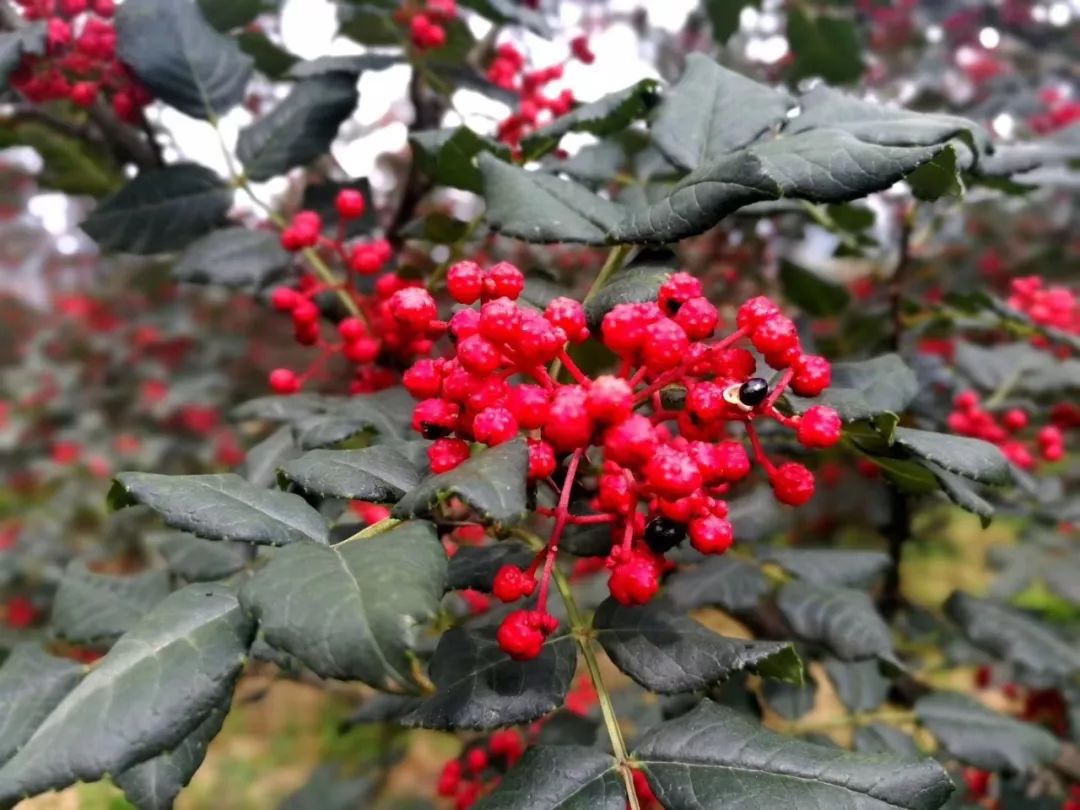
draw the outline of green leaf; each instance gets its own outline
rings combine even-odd
[[[33,148],[42,159],[42,168],[38,176],[38,182],[43,187],[71,194],[101,197],[116,191],[125,181],[124,176],[109,153],[103,149],[86,141],[63,133],[50,126],[31,121],[7,121],[0,130],[0,148],[23,145]]]
[[[170,810],[180,792],[190,781],[205,757],[209,744],[220,731],[228,713],[230,701],[226,700],[222,705],[211,710],[197,727],[177,746],[116,775],[112,780],[124,793],[127,800],[140,810]]]
[[[239,472],[253,485],[261,487],[272,487],[277,481],[277,471],[282,464],[299,456],[300,451],[293,442],[291,427],[284,424],[256,445],[250,448]]]
[[[575,745],[549,745],[529,748],[519,763],[506,774],[492,793],[475,805],[476,810],[623,810],[627,804],[625,784],[617,769],[617,762],[613,757],[594,748]]]
[[[751,7],[760,8],[761,0],[704,0],[705,10],[712,26],[714,40],[719,45],[724,45],[732,35],[739,30],[741,14],[744,8]]]
[[[988,442],[972,438],[902,427],[897,427],[895,433],[895,442],[921,460],[927,461],[961,477],[987,484],[1006,485],[1012,482],[1012,476],[1008,462],[998,447]]]
[[[923,464],[914,461],[873,455],[868,455],[869,460],[882,469],[889,481],[907,494],[916,495],[926,495],[937,491],[941,485],[939,480],[929,468]]]
[[[163,168],[141,172],[116,193],[105,199],[80,226],[103,250],[145,254],[152,254],[182,250],[194,239],[215,229],[224,221],[232,201],[233,193],[211,169],[192,163],[180,163]]]
[[[371,203],[374,199],[370,183],[366,178],[354,178],[346,182],[339,182],[328,180],[318,183],[308,182],[305,187],[301,205],[303,209],[312,210],[320,214],[323,222],[323,229],[326,234],[335,236],[340,221],[336,211],[336,198],[341,190],[348,189],[359,191],[368,203],[362,216],[348,221],[344,223],[344,232],[347,237],[351,237],[370,233],[377,225],[376,207]]]
[[[676,165],[691,170],[748,145],[785,120],[787,110],[796,103],[790,96],[727,69],[703,54],[692,53],[687,57],[685,73],[664,97],[651,128],[652,140],[665,156]],[[741,3],[724,0],[711,5],[735,7]]]
[[[916,198],[925,201],[934,201],[944,196],[963,197],[964,186],[958,169],[956,151],[951,147],[947,147],[931,160],[911,173],[906,180]]]
[[[515,440],[481,451],[453,470],[427,478],[400,500],[392,512],[397,518],[430,517],[438,511],[438,506],[452,496],[459,498],[474,509],[485,521],[505,525],[521,521],[526,516],[526,479],[528,464],[528,448],[523,438]]]
[[[272,10],[272,3],[267,0],[198,0],[198,4],[203,16],[208,23],[216,29],[223,32],[236,28],[246,26],[255,20],[261,13]]]
[[[190,245],[172,269],[172,276],[175,281],[198,284],[210,284],[256,292],[278,281],[286,275],[292,263],[292,256],[281,247],[280,240],[273,232],[234,227],[215,231]]]
[[[116,774],[176,746],[197,728],[208,713],[227,699],[244,663],[254,631],[232,591],[218,584],[198,584],[177,591],[150,612],[114,645],[94,669],[61,701],[13,758],[0,771],[0,802],[9,803],[46,790],[63,788],[77,781],[95,781],[107,774]]]
[[[336,445],[369,430],[374,431],[380,439],[404,439],[411,436],[411,417],[415,402],[403,387],[398,386],[371,394],[309,401],[296,407],[295,414],[309,410],[310,415],[293,420],[296,442],[302,450],[311,450]],[[288,403],[281,405],[288,411]]]
[[[154,97],[193,117],[210,120],[227,112],[242,101],[252,72],[252,59],[241,52],[235,42],[210,26],[195,3],[172,0],[128,0],[118,7],[116,15],[117,51],[120,60],[132,70]]]
[[[919,757],[921,753],[917,745],[910,735],[894,727],[879,723],[871,723],[864,726],[857,726],[854,732],[854,744],[855,750],[866,753],[894,754],[911,759]]]
[[[679,609],[690,610],[706,606],[717,606],[734,613],[742,613],[756,609],[764,596],[769,592],[769,582],[758,566],[729,555],[719,557],[711,557],[693,568],[673,574],[666,582],[666,594]]]
[[[378,791],[380,785],[372,775],[346,776],[343,772],[351,772],[350,767],[329,764],[316,767],[305,785],[285,798],[278,806],[278,810],[342,810],[353,810],[371,806],[371,800]]]
[[[796,721],[812,711],[816,700],[817,692],[817,685],[815,681],[808,677],[806,683],[798,685],[779,681],[763,681],[761,685],[763,696],[769,708],[787,721]]]
[[[409,458],[392,445],[376,445],[368,448],[352,450],[314,450],[284,464],[281,469],[282,474],[307,492],[324,497],[356,499],[381,503],[395,502],[421,482],[421,471]]]
[[[802,6],[789,8],[787,18],[787,37],[794,59],[791,67],[792,81],[808,77],[820,77],[831,83],[854,83],[861,78],[864,68],[856,27],[853,22],[827,14],[814,14]]]
[[[499,158],[499,162],[509,159],[509,151],[506,147],[477,134],[467,127],[421,131],[410,134],[410,142],[422,173],[437,183],[480,193],[483,181],[477,158],[488,152]]]
[[[663,604],[627,607],[609,598],[597,609],[593,624],[595,637],[618,668],[647,689],[664,695],[704,690],[742,670],[801,683],[803,676],[802,662],[790,643],[726,638]]]
[[[624,209],[617,204],[604,199],[578,183],[555,177],[543,171],[530,171],[511,165],[488,154],[480,154],[478,163],[483,179],[483,192],[487,205],[487,222],[492,229],[529,242],[547,243],[556,242],[578,242],[588,244],[604,244],[608,242],[608,232],[614,230],[624,214]]]
[[[222,579],[243,569],[248,564],[250,547],[245,544],[206,540],[189,533],[174,531],[162,531],[150,534],[148,541],[164,559],[167,566],[175,575],[188,582],[212,581]]]
[[[128,472],[117,475],[108,499],[114,509],[141,503],[159,513],[168,526],[211,540],[225,540],[275,546],[308,541],[323,544],[328,543],[328,530],[322,517],[297,495],[255,487],[236,474],[176,475]]]
[[[357,4],[350,2],[337,4],[340,34],[365,46],[400,46],[401,33],[392,16],[393,7],[382,7],[374,3]]]
[[[962,508],[980,517],[983,527],[987,527],[996,511],[993,505],[978,494],[968,480],[960,477],[931,462],[926,462],[925,466],[936,478],[942,490],[951,501]]]
[[[762,557],[767,561],[774,562],[801,580],[817,585],[868,588],[891,564],[887,554],[874,551],[831,549],[769,549]]]
[[[891,635],[888,627],[865,592],[844,588],[822,587],[796,580],[784,584],[777,594],[777,604],[781,613],[800,638],[822,644],[841,660],[854,661],[876,658],[896,666]]]
[[[328,152],[341,124],[352,115],[358,101],[357,76],[349,73],[326,73],[296,82],[287,96],[273,109],[242,130],[237,143],[237,155],[244,166],[246,175],[254,181],[265,181],[294,167],[305,165]]]
[[[302,393],[285,396],[265,396],[246,401],[235,407],[230,414],[234,420],[262,420],[274,422],[298,423],[309,417],[327,413],[340,405],[342,399],[315,394]]]
[[[1043,623],[1020,612],[986,599],[980,599],[958,591],[952,594],[946,604],[946,612],[961,628],[968,639],[977,647],[1014,665],[1029,678],[1057,684],[1071,677],[1080,670],[1080,653],[1074,644],[1061,638]]]
[[[10,75],[21,63],[24,55],[28,54],[41,55],[45,52],[46,36],[46,23],[42,21],[36,21],[15,30],[0,32],[0,90],[7,90]]]
[[[797,740],[766,730],[737,711],[706,700],[690,712],[657,727],[645,734],[632,756],[642,764],[659,802],[665,807],[710,810],[737,806],[782,807],[792,810],[819,810],[823,808],[849,808],[855,810],[936,810],[944,805],[954,787],[944,769],[931,759],[914,761],[888,756],[859,754]]]
[[[781,260],[780,279],[785,297],[808,314],[820,317],[835,315],[846,309],[850,302],[850,295],[844,287],[824,279],[813,272],[786,260]]]
[[[623,171],[627,163],[626,151],[618,142],[605,141],[600,143],[586,145],[570,157],[560,157],[558,153],[551,153],[544,157],[543,166],[545,170],[557,174],[564,174],[576,180],[598,184],[607,184]]]
[[[171,589],[168,571],[151,571],[130,576],[115,576],[90,572],[83,563],[76,561],[69,566],[61,580],[54,600],[51,621],[52,628],[59,637],[76,644],[90,644],[113,641],[135,625],[143,616],[168,595]]]
[[[880,707],[886,700],[890,687],[890,682],[882,675],[878,663],[874,660],[851,663],[831,658],[825,660],[825,669],[843,705],[853,713],[870,712]]]
[[[27,643],[15,646],[0,668],[0,704],[6,708],[0,715],[0,765],[11,758],[31,737],[37,728],[69,692],[78,684],[84,673],[83,667],[73,661],[50,655],[35,644]]]
[[[832,363],[832,384],[819,397],[803,398],[789,394],[785,397],[796,413],[801,413],[815,405],[826,405],[835,409],[846,422],[872,418],[883,413],[903,413],[919,392],[919,383],[914,373],[897,354],[887,354],[863,361]]]
[[[394,66],[407,63],[407,59],[401,54],[366,53],[357,55],[324,56],[309,60],[299,61],[290,71],[290,77],[297,79],[303,79],[327,73],[350,73],[357,76],[365,72],[378,72]]]
[[[660,287],[678,268],[678,257],[668,250],[648,250],[641,253],[631,262],[603,285],[584,305],[589,329],[598,330],[605,314],[619,304],[655,301]]]
[[[514,565],[521,568],[528,567],[536,554],[521,542],[507,541],[488,546],[461,546],[450,559],[448,574],[448,589],[475,589],[490,593],[495,575],[503,565]]]
[[[846,202],[886,189],[938,154],[943,144],[905,146],[881,145],[840,128],[824,128],[790,134],[731,153],[699,167],[674,186],[666,198],[645,207],[632,209],[614,228],[608,227],[606,240],[617,243],[668,243],[702,233],[736,210],[755,202],[785,198],[824,203]]]
[[[257,70],[266,76],[273,79],[284,79],[300,59],[274,42],[264,33],[260,31],[246,30],[236,34],[235,40],[241,51],[252,59]]]
[[[473,632],[454,627],[442,636],[429,667],[429,673],[437,688],[435,693],[402,719],[402,725],[443,730],[496,728],[530,722],[561,706],[574,674],[577,662],[577,647],[569,636],[558,632],[547,639],[539,657],[526,661],[516,661],[508,657],[495,640],[494,629]]]
[[[472,9],[485,18],[501,25],[519,25],[546,39],[550,39],[552,35],[552,29],[543,13],[528,7],[513,0],[460,0],[460,5]]]
[[[275,553],[268,564],[246,583],[240,595],[243,606],[257,618],[269,645],[292,655],[321,677],[360,680],[379,689],[417,689],[411,673],[411,662],[420,637],[421,626],[435,616],[445,589],[447,558],[432,524],[420,521],[404,523],[376,537],[342,543],[332,547],[306,543],[296,544]]]
[[[593,102],[581,105],[525,136],[521,145],[524,154],[531,158],[536,158],[554,149],[565,134],[572,132],[584,132],[600,137],[610,136],[627,128],[636,120],[646,115],[656,103],[659,93],[659,85],[654,79],[644,79],[627,88],[608,94]]]
[[[914,707],[919,722],[932,732],[947,753],[965,763],[984,770],[1026,772],[1056,759],[1062,744],[1047,730],[996,712],[959,693],[933,693],[917,700]]]

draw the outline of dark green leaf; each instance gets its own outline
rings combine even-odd
[[[369,46],[400,46],[401,38],[400,28],[394,21],[392,13],[395,7],[389,6],[382,7],[374,3],[357,4],[351,2],[338,4],[339,33],[361,44]]]
[[[350,439],[368,430],[374,431],[381,440],[409,438],[411,432],[410,423],[415,402],[405,389],[399,386],[371,394],[323,400],[321,413],[317,403],[311,403],[312,415],[295,420],[296,441],[301,449],[309,450],[332,446]]]
[[[429,668],[429,673],[437,688],[435,693],[402,719],[403,725],[444,730],[494,728],[530,722],[561,706],[576,668],[577,648],[569,636],[558,632],[547,639],[539,657],[526,661],[516,661],[508,657],[495,640],[493,631],[470,632],[460,628],[453,628],[442,635]]]
[[[825,661],[825,669],[842,703],[852,712],[858,713],[872,711],[884,704],[890,688],[890,683],[881,673],[876,661],[868,661],[849,663],[830,658]]]
[[[855,728],[854,735],[854,744],[855,750],[866,753],[894,754],[908,758],[917,758],[921,753],[917,745],[910,735],[894,727],[878,723],[873,723]]]
[[[666,694],[703,690],[737,672],[747,670],[767,676],[802,683],[802,662],[790,643],[726,638],[662,604],[626,607],[609,598],[600,605],[594,619],[595,636],[614,663],[634,680],[651,691]]]
[[[739,30],[741,14],[744,8],[752,6],[756,8],[760,8],[760,0],[704,0],[705,10],[711,23],[713,31],[713,37],[717,44],[724,45],[731,36]]]
[[[216,29],[223,32],[248,25],[260,14],[273,9],[268,0],[198,0],[198,4],[203,16],[208,23]]]
[[[606,244],[608,232],[614,230],[625,213],[622,207],[600,197],[580,184],[539,171],[530,171],[511,165],[488,154],[480,154],[478,163],[483,179],[483,194],[487,203],[487,222],[492,229],[529,242],[579,242],[589,244]]]
[[[813,272],[786,260],[781,260],[780,279],[785,297],[808,314],[820,317],[835,315],[843,311],[850,302],[850,295],[844,287],[824,279]]]
[[[397,723],[401,717],[411,711],[422,702],[422,698],[411,695],[403,695],[383,693],[376,693],[364,701],[358,709],[350,715],[342,724],[342,728],[350,728],[354,726],[375,723]]]
[[[714,605],[735,613],[747,612],[755,609],[769,590],[769,582],[757,565],[727,555],[720,557],[712,557],[691,569],[674,574],[667,582],[666,594],[678,608],[685,610]]]
[[[856,28],[852,21],[826,14],[816,14],[801,6],[788,9],[787,26],[787,37],[794,59],[791,69],[793,80],[809,77],[819,77],[833,83],[854,83],[861,77],[864,69]]]
[[[475,806],[477,810],[622,810],[627,804],[625,784],[616,767],[617,763],[613,757],[596,749],[573,745],[560,746],[539,746],[530,748],[520,762],[506,774],[494,791]]]
[[[558,174],[564,174],[577,180],[601,184],[605,184],[613,180],[624,168],[627,162],[626,153],[620,143],[605,141],[600,143],[587,145],[578,150],[572,157],[560,157],[555,152],[544,157],[543,164],[545,170]]]
[[[666,198],[647,207],[631,209],[615,228],[609,226],[604,235],[609,242],[668,243],[702,233],[736,210],[751,203],[783,198],[825,203],[848,202],[888,188],[940,152],[943,145],[909,146],[880,145],[839,128],[822,128],[784,136],[723,156],[698,168],[673,187]],[[600,243],[599,235],[582,233],[580,241]],[[512,235],[528,232],[519,226]]]
[[[6,31],[0,32],[0,91],[8,89],[8,80],[11,74],[20,64],[24,55],[29,54],[40,55],[44,53],[46,38],[46,23],[42,21],[36,21],[13,31]]]
[[[413,462],[393,445],[376,445],[371,447],[354,450],[314,450],[284,464],[281,469],[282,474],[306,491],[320,496],[363,500],[381,503],[395,502],[421,482],[421,471]]]
[[[302,61],[293,66],[290,72],[292,78],[303,79],[327,73],[349,73],[357,76],[365,72],[378,72],[407,62],[404,56],[400,54],[367,53],[358,55],[324,56],[309,60]]]
[[[815,405],[822,404],[834,408],[846,422],[870,418],[886,412],[902,413],[919,393],[919,383],[914,373],[897,354],[885,354],[866,361],[840,362],[832,364],[832,381],[830,387],[818,397],[810,399],[787,395],[787,400],[798,414]]]
[[[247,480],[257,487],[272,487],[277,481],[277,472],[280,466],[300,455],[300,451],[293,442],[292,429],[285,424],[277,429],[263,440],[249,450],[240,471]]]
[[[474,589],[490,592],[495,574],[504,565],[514,565],[521,568],[527,567],[536,555],[521,542],[507,541],[481,547],[461,546],[451,558],[448,573],[448,589]]]
[[[962,508],[980,517],[984,528],[988,525],[995,512],[994,506],[978,494],[968,480],[960,477],[931,462],[926,462],[925,466],[934,476],[949,499]]]
[[[470,8],[489,20],[502,25],[519,25],[546,39],[552,38],[552,30],[543,13],[515,0],[460,0],[460,5]]]
[[[83,675],[83,667],[71,660],[51,656],[35,644],[27,643],[16,646],[7,657],[0,669],[0,705],[5,708],[0,714],[0,765],[11,758],[31,737],[38,727],[67,694],[78,684]]]
[[[263,420],[277,422],[297,423],[308,417],[326,413],[339,405],[342,400],[315,394],[295,394],[286,396],[269,396],[261,397],[242,403],[232,410],[231,417],[237,420]]]
[[[42,159],[42,167],[36,179],[42,187],[71,194],[101,197],[114,192],[126,181],[111,155],[104,148],[62,132],[52,127],[32,121],[8,121],[0,130],[0,148],[12,146],[27,146],[33,148]]]
[[[347,73],[325,73],[297,82],[287,96],[272,110],[241,131],[237,145],[237,155],[243,164],[248,178],[257,181],[265,181],[294,167],[305,165],[327,152],[342,123],[351,116],[358,99],[356,75]]]
[[[483,182],[477,158],[485,153],[490,153],[502,159],[509,159],[509,152],[504,146],[481,136],[466,127],[459,127],[454,129],[429,130],[413,133],[410,137],[410,142],[421,169],[430,179],[438,183],[480,193]]]
[[[643,79],[630,87],[608,94],[593,102],[581,105],[528,135],[522,141],[522,148],[525,155],[535,158],[556,147],[563,135],[572,132],[583,132],[602,137],[613,135],[627,128],[633,121],[642,117],[652,108],[658,98],[659,86],[654,79]]]
[[[954,592],[946,604],[946,612],[962,629],[969,640],[976,646],[995,656],[1010,662],[1023,672],[1058,683],[1071,677],[1080,670],[1080,652],[1074,643],[1066,641],[1052,631],[1043,623],[1020,612],[989,600],[977,598],[961,592]]]
[[[484,520],[498,524],[509,524],[522,520],[526,513],[526,477],[528,465],[528,448],[523,438],[514,440],[482,451],[451,471],[427,478],[398,502],[393,511],[394,517],[428,517],[436,512],[439,505],[452,495],[470,505]]]
[[[378,789],[379,783],[370,775],[346,776],[341,773],[343,769],[334,765],[320,765],[315,770],[305,785],[290,795],[278,806],[278,810],[354,810],[371,806],[371,799]]]
[[[767,680],[761,684],[762,694],[769,708],[786,720],[795,721],[806,715],[813,709],[817,694],[817,685],[813,680],[808,678],[805,684],[799,685],[778,681]]]
[[[767,730],[736,711],[705,700],[688,714],[667,722],[647,733],[632,755],[642,763],[657,798],[664,807],[715,810],[738,806],[800,810],[847,808],[851,810],[936,810],[943,805],[954,788],[944,769],[932,760],[913,761],[889,756],[859,754],[791,739]]]
[[[142,172],[116,193],[104,200],[80,226],[103,250],[145,254],[151,254],[181,250],[194,239],[216,229],[224,220],[232,201],[232,192],[211,169],[192,163],[179,163],[159,169]]]
[[[947,147],[931,160],[918,168],[906,178],[916,199],[927,201],[933,201],[945,196],[962,197],[965,190],[958,169],[956,152],[952,147]]]
[[[210,743],[219,732],[228,713],[230,700],[226,700],[222,705],[211,710],[203,720],[179,745],[116,775],[113,780],[124,793],[127,800],[140,810],[171,810],[178,795],[189,782],[202,763]]]
[[[842,660],[853,661],[875,658],[891,663],[896,661],[889,629],[866,593],[852,589],[823,587],[796,580],[784,584],[778,592],[777,603],[782,614],[801,638],[820,643]]]
[[[232,591],[219,584],[190,585],[167,598],[118,641],[94,669],[57,706],[29,740],[0,771],[0,801],[7,803],[50,789],[65,787],[77,781],[95,781],[107,774],[116,774],[178,745],[199,726],[209,712],[226,701],[243,666],[254,631]]]
[[[242,101],[252,72],[252,59],[240,51],[235,42],[210,26],[195,3],[172,0],[128,0],[118,7],[116,18],[118,56],[151,92],[154,97],[193,117],[209,120],[220,116]]]
[[[1000,449],[991,443],[972,438],[902,427],[898,427],[895,432],[896,443],[920,459],[931,462],[956,475],[983,483],[997,485],[1011,484],[1012,478],[1009,465]]]
[[[643,252],[599,289],[584,305],[589,329],[598,330],[605,314],[619,304],[655,301],[660,287],[667,278],[678,269],[678,259],[672,252],[664,250],[651,250]]]
[[[432,523],[408,522],[375,537],[341,543],[332,547],[308,543],[295,544],[274,554],[269,563],[245,584],[240,597],[245,608],[258,619],[268,644],[295,657],[321,677],[360,680],[379,689],[416,689],[411,672],[412,654],[419,640],[421,625],[435,616],[445,589],[447,560]]]
[[[770,549],[764,556],[765,560],[774,562],[800,579],[816,585],[868,588],[890,564],[889,556],[881,552],[871,551],[831,549]]]
[[[151,571],[130,576],[115,576],[90,572],[83,563],[75,561],[69,566],[61,580],[54,600],[51,621],[52,628],[59,637],[76,644],[90,644],[113,641],[132,627],[171,591],[169,571]]]
[[[140,502],[158,512],[168,526],[211,540],[231,540],[263,545],[285,545],[291,543],[312,541],[325,544],[328,540],[328,530],[323,518],[297,495],[255,487],[236,474],[218,474],[177,476],[131,472],[118,474],[109,495],[110,504],[117,509]]]
[[[172,276],[176,281],[200,284],[210,284],[256,292],[281,279],[291,266],[292,258],[281,246],[279,238],[272,232],[236,227],[212,232],[189,246],[172,270]]]
[[[920,723],[931,731],[948,754],[966,763],[984,770],[995,771],[1006,770],[1024,772],[1055,760],[1062,745],[1051,733],[1042,728],[996,712],[959,693],[935,693],[920,698],[915,704],[915,711]]]
[[[264,32],[252,30],[245,30],[236,35],[236,43],[244,53],[253,59],[256,69],[267,77],[275,79],[283,79],[298,61],[297,57],[274,42]]]
[[[340,191],[346,188],[359,191],[368,203],[362,216],[348,221],[344,223],[344,233],[349,237],[370,233],[377,225],[377,211],[372,202],[374,198],[370,183],[366,178],[355,178],[345,182],[327,180],[320,183],[309,183],[305,186],[301,208],[319,213],[322,219],[324,232],[335,236],[339,221],[336,210],[336,199]]]
[[[796,103],[789,95],[753,81],[723,67],[704,54],[691,53],[687,58],[686,69],[679,81],[665,95],[651,128],[653,142],[673,164],[691,170],[747,145],[784,120],[788,109]],[[733,7],[741,4],[724,0],[711,5]]]
[[[162,531],[151,535],[148,540],[162,556],[170,570],[180,578],[189,582],[213,581],[224,578],[244,568],[249,560],[249,547],[245,544],[206,540],[184,532]]]

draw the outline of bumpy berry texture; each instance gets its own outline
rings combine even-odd
[[[701,554],[723,554],[735,540],[725,497],[731,487],[751,475],[756,461],[781,503],[799,507],[814,495],[814,475],[796,461],[776,465],[766,454],[756,423],[764,419],[794,431],[796,440],[808,450],[826,450],[841,440],[841,420],[833,409],[817,404],[801,415],[783,413],[776,403],[797,378],[803,394],[818,394],[829,384],[829,362],[803,353],[795,326],[768,298],[753,298],[738,311],[736,330],[718,338],[719,312],[702,294],[701,281],[685,273],[674,273],[661,285],[656,302],[617,305],[603,318],[598,337],[621,360],[619,373],[588,377],[567,351],[589,335],[582,304],[567,298],[555,298],[541,314],[518,303],[525,277],[506,261],[486,269],[469,260],[449,267],[446,288],[457,304],[478,308],[458,309],[447,323],[454,345],[451,357],[419,360],[404,374],[404,384],[417,399],[412,428],[434,442],[428,451],[432,471],[445,472],[468,459],[470,442],[494,447],[523,434],[529,441],[529,478],[533,486],[554,488],[558,505],[536,509],[555,521],[547,544],[526,571],[508,565],[497,572],[493,594],[505,603],[536,595],[536,608],[511,612],[500,627],[498,642],[512,658],[534,658],[555,626],[546,608],[554,555],[567,525],[608,525],[613,546],[606,560],[611,597],[626,605],[645,604],[657,594],[669,564],[663,556],[686,540]],[[411,330],[429,331],[438,322],[433,300],[420,288],[398,291],[390,312]],[[588,501],[592,514],[570,513],[571,493],[587,472],[593,483]],[[747,346],[758,349],[778,375],[772,384]],[[682,407],[665,404],[665,391],[682,392]],[[571,382],[563,382],[551,369],[562,366]]]

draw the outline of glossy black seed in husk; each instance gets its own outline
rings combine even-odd
[[[644,535],[646,543],[654,553],[663,554],[683,541],[686,535],[686,525],[664,517],[657,517],[647,524]]]
[[[740,402],[748,407],[755,407],[763,402],[766,398],[769,392],[768,382],[762,378],[755,377],[748,380],[740,386],[738,393]]]

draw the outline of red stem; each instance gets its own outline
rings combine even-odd
[[[569,355],[564,347],[559,350],[558,358],[569,373],[579,385],[585,385],[589,382],[589,378],[585,375]]]
[[[748,435],[750,439],[755,458],[762,467],[770,474],[775,470],[775,467],[765,454],[761,445],[760,439],[752,422],[748,421],[745,424]]]
[[[571,456],[556,509],[555,524],[551,533],[547,548],[547,555],[541,580],[540,591],[538,598],[538,610],[542,613],[546,613],[546,605],[551,575],[558,549],[558,544],[566,524],[569,513],[569,503],[573,484],[576,477],[579,465],[585,450],[579,447]]]

